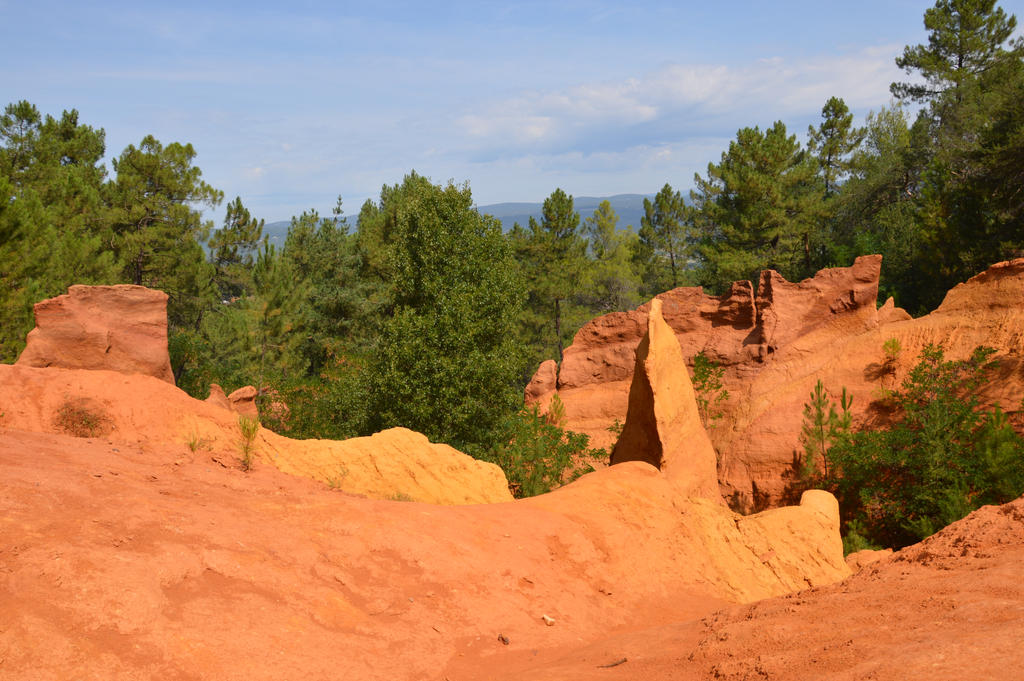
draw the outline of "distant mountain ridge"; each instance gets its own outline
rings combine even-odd
[[[608,200],[619,218],[618,227],[624,229],[631,224],[638,231],[643,213],[643,199],[653,198],[654,194],[619,194],[606,197],[574,197],[574,208],[580,214],[581,222],[592,215],[602,201]],[[517,222],[524,227],[528,224],[529,218],[541,219],[543,203],[510,202],[478,206],[478,212],[491,215],[502,221],[504,231],[508,231]]]
[[[602,201],[608,200],[619,218],[618,229],[624,229],[631,225],[638,232],[643,211],[643,199],[653,198],[654,194],[619,194],[605,197],[574,197],[574,208],[580,214],[581,222],[592,215]],[[504,231],[509,231],[517,221],[521,226],[526,227],[530,217],[541,220],[543,202],[506,202],[479,206],[476,210],[501,220]],[[283,220],[265,224],[264,233],[270,242],[279,248],[283,246],[291,220]],[[347,215],[346,217],[354,227],[357,215]]]

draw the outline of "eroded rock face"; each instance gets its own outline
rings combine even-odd
[[[228,398],[220,384],[212,383],[210,387],[210,392],[208,397],[204,401],[209,404],[228,410],[231,410],[231,403]]]
[[[738,282],[724,295],[715,299],[698,289],[677,289],[661,295],[664,319],[675,332],[687,363],[700,351],[724,368],[723,383],[729,394],[720,419],[708,433],[719,455],[718,477],[723,494],[736,506],[749,509],[785,503],[793,477],[795,457],[803,455],[799,437],[804,405],[819,379],[836,402],[843,387],[852,395],[855,423],[867,423],[878,417],[873,404],[881,392],[899,387],[926,343],[942,344],[949,359],[967,358],[978,344],[998,348],[999,369],[979,395],[985,404],[998,403],[1013,416],[1024,392],[1024,314],[1024,259],[1001,263],[951,290],[942,305],[930,315],[915,320],[889,300],[875,309],[881,256],[858,257],[852,267],[821,270],[814,278],[797,283],[787,282],[774,272],[762,272],[756,296],[748,282]],[[584,325],[567,351],[557,382],[568,428],[588,434],[595,445],[609,447],[615,440],[608,427],[626,417],[632,368],[624,359],[639,343],[650,303],[634,311],[603,316]],[[881,346],[892,337],[903,347],[896,360],[888,361]]]
[[[537,404],[542,408],[546,408],[551,397],[557,389],[557,363],[553,360],[547,360],[541,364],[524,391],[526,403]]]
[[[165,293],[139,286],[126,285],[106,286],[85,286],[75,285],[70,287],[67,294],[39,302],[34,306],[36,326],[27,336],[27,346],[15,363],[23,366],[77,369],[97,369],[152,376],[170,383],[174,383],[167,347],[167,326],[166,305],[168,297]]]
[[[647,331],[636,350],[635,367],[629,394],[625,425],[611,456],[611,465],[627,461],[645,461],[662,470],[684,495],[720,500],[717,481],[715,452],[699,418],[693,389],[679,344],[673,331],[662,317],[662,300],[654,299],[651,304],[647,318]]]
[[[196,400],[174,386],[151,377],[96,370],[43,369],[13,365],[0,365],[0,427],[40,433],[81,433],[80,437],[97,437],[138,447],[177,446],[179,456],[211,458],[228,468],[238,468],[242,441],[238,413],[208,400]],[[311,478],[344,491],[375,498],[412,500],[440,504],[488,503],[512,500],[503,474],[495,464],[478,461],[446,445],[430,443],[425,436],[405,429],[394,429],[369,437],[342,441],[320,440],[293,440],[261,427],[253,441],[252,454],[256,468],[273,467],[297,476]],[[69,404],[75,421],[69,424],[61,416]],[[103,428],[82,429],[96,423]],[[89,409],[76,408],[85,403]]]
[[[232,392],[227,398],[232,410],[243,416],[255,419],[259,418],[258,408],[255,402],[256,398],[259,394],[257,389],[252,386],[245,386]]]

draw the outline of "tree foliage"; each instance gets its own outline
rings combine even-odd
[[[489,443],[503,416],[514,410],[520,399],[516,382],[522,371],[513,323],[522,304],[522,290],[510,252],[497,220],[475,212],[468,186],[437,186],[415,173],[382,195],[380,210],[386,216],[387,258],[393,277],[388,295],[389,318],[383,325],[375,356],[367,368],[370,429],[399,425],[412,428],[435,440],[472,451]]]
[[[992,366],[992,349],[978,347],[967,360],[947,361],[940,346],[925,346],[916,365],[888,401],[895,407],[894,423],[888,427],[850,433],[845,422],[836,430],[830,404],[827,418],[814,418],[825,413],[826,405],[816,404],[814,394],[807,408],[808,441],[814,450],[828,442],[825,460],[829,466],[815,481],[820,485],[833,489],[838,495],[848,535],[854,533],[853,543],[901,547],[920,540],[982,505],[1008,502],[1024,493],[1024,440],[1015,434],[1001,410],[983,411],[974,392],[985,379]]]
[[[692,217],[690,208],[686,205],[681,194],[666,183],[652,200],[644,198],[644,214],[641,219],[641,228],[639,232],[639,246],[643,249],[647,266],[644,273],[645,290],[655,294],[682,285],[683,273],[688,263],[693,237],[691,230]]]
[[[784,124],[780,121],[763,132],[757,127],[741,129],[718,164],[709,164],[706,177],[695,176],[696,189],[690,193],[697,211],[701,282],[720,290],[735,280],[756,280],[759,270],[775,269],[791,280],[798,280],[808,272],[810,261],[810,238],[820,222],[823,191],[814,159],[807,155],[793,135],[788,135]]]

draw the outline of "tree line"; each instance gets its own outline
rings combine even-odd
[[[570,195],[558,188],[544,202],[541,217],[503,233],[497,220],[476,211],[469,185],[437,184],[414,172],[366,202],[350,223],[339,200],[331,216],[311,211],[293,218],[282,248],[266,243],[261,221],[237,199],[227,203],[220,228],[202,219],[201,209],[219,207],[225,196],[204,181],[192,146],[145,137],[104,167],[105,131],[82,123],[74,109],[51,117],[24,100],[6,107],[0,121],[0,351],[4,362],[15,359],[32,324],[31,305],[74,284],[135,283],[168,292],[169,344],[176,383],[194,396],[205,397],[210,384],[258,386],[265,417],[297,436],[347,437],[399,424],[493,461],[516,458],[500,448],[540,430],[538,415],[522,408],[522,386],[542,359],[560,359],[579,326],[596,315],[629,308],[674,286],[701,285],[714,292],[769,267],[796,281],[826,266],[847,265],[860,253],[884,254],[882,291],[915,314],[934,308],[949,287],[995,262],[1018,254],[1024,242],[1024,132],[1024,44],[1010,39],[1017,23],[991,0],[940,0],[924,14],[929,44],[907,47],[896,62],[913,78],[890,86],[895,99],[858,126],[842,98],[830,98],[804,146],[782,123],[741,129],[717,162],[698,174],[687,197],[668,183],[646,203],[640,226],[623,228],[608,202],[582,219]],[[272,401],[289,405],[290,414],[268,409]]]

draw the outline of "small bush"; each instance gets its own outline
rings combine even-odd
[[[503,469],[509,482],[509,487],[515,497],[527,497],[545,493],[593,469],[592,463],[598,460],[606,460],[608,455],[604,449],[590,449],[587,435],[564,430],[550,421],[546,414],[540,414],[538,406],[523,409],[505,420],[501,430],[500,443],[479,458],[495,463]]]
[[[59,407],[54,419],[55,426],[67,434],[81,438],[94,438],[109,432],[110,422],[103,410],[87,398],[66,398],[64,403]]]
[[[982,411],[973,392],[982,384],[991,366],[992,349],[979,346],[968,360],[946,361],[941,347],[929,345],[922,350],[919,361],[893,395],[895,423],[886,429],[858,432],[833,444],[826,456],[836,475],[832,488],[839,498],[844,519],[848,543],[901,547],[918,541],[985,504],[1007,503],[1024,493],[1024,440],[1013,431],[1005,415],[997,408],[991,412]]]
[[[254,443],[260,427],[259,420],[242,415],[238,420],[239,429],[242,438],[241,445],[241,466],[244,471],[248,471],[252,469],[253,463]]]
[[[902,350],[902,345],[898,338],[894,337],[891,337],[883,343],[883,352],[885,356],[885,367],[890,370],[894,369],[895,364]]]
[[[723,412],[722,406],[729,396],[721,381],[725,369],[717,363],[710,359],[701,351],[693,357],[693,385],[699,414],[703,425],[708,429],[712,428],[722,416]]]

